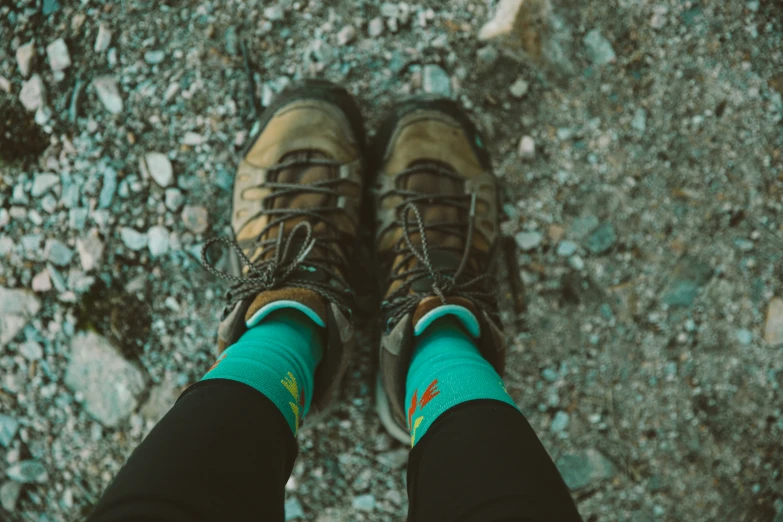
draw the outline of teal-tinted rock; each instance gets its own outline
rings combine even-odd
[[[562,456],[556,463],[557,467],[561,474],[566,484],[571,491],[577,491],[591,486],[595,486],[602,481],[612,478],[616,473],[614,465],[603,455],[595,449],[588,449],[577,453],[569,453]]]
[[[615,244],[617,240],[617,236],[614,228],[611,223],[605,222],[599,226],[596,230],[591,233],[587,241],[586,245],[590,252],[596,255],[600,255],[609,251]]]
[[[667,286],[663,293],[662,301],[666,304],[673,307],[688,307],[692,305],[698,295],[700,288],[710,280],[713,272],[710,266],[695,258],[689,257],[685,257],[680,261],[675,269],[672,280]]]

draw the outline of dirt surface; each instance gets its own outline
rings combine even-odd
[[[0,517],[4,520],[76,521],[84,517],[126,458],[189,382],[196,382],[213,361],[215,329],[225,287],[201,269],[194,255],[209,236],[227,233],[232,174],[255,115],[248,91],[249,68],[260,105],[298,77],[322,76],[344,85],[362,100],[370,131],[390,104],[422,89],[451,95],[466,105],[485,133],[504,190],[504,315],[512,341],[506,380],[510,392],[563,472],[585,520],[783,520],[783,309],[781,199],[783,192],[783,5],[779,0],[555,1],[548,15],[563,54],[532,61],[512,42],[477,38],[495,3],[476,0],[398,4],[359,1],[201,2],[11,0],[0,5],[0,338]],[[403,520],[406,511],[405,448],[384,434],[374,412],[371,358],[373,317],[361,316],[364,342],[345,382],[343,400],[334,417],[299,437],[301,454],[286,490],[289,520]],[[97,386],[81,387],[74,375],[96,375],[104,361],[130,384],[131,399]],[[73,357],[72,340],[92,329],[102,337],[87,360]],[[20,70],[25,43],[34,48],[28,71]]]

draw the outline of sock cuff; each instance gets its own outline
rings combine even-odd
[[[303,313],[316,325],[322,328],[326,328],[326,325],[319,315],[311,308],[298,301],[292,300],[278,300],[265,305],[253,314],[250,319],[245,322],[248,329],[253,327],[260,323],[263,319],[273,312],[282,309],[293,309]]]
[[[425,314],[414,326],[414,335],[418,337],[435,321],[445,316],[450,315],[454,316],[462,325],[473,338],[479,338],[481,333],[479,322],[473,313],[465,307],[459,305],[447,304],[438,307]]]

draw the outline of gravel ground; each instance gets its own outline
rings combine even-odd
[[[254,117],[246,69],[252,71],[258,104],[265,104],[292,79],[320,75],[345,85],[364,101],[370,127],[395,100],[424,89],[461,99],[485,131],[504,190],[504,314],[512,341],[507,386],[561,469],[585,520],[783,520],[783,401],[783,228],[780,215],[783,190],[783,4],[778,0],[551,0],[527,0],[545,7],[530,24],[504,36],[490,23],[496,2],[481,0],[398,4],[348,0],[154,2],[145,0],[11,0],[0,5],[0,496],[2,520],[81,520],[129,454],[187,385],[200,377],[213,360],[216,315],[224,288],[200,268],[194,254],[208,237],[226,232],[233,169]],[[360,317],[365,341],[350,371],[336,416],[300,436],[301,456],[286,490],[288,520],[402,520],[406,512],[405,473],[407,450],[384,433],[375,417],[371,385],[374,317]]]

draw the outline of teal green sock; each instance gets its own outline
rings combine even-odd
[[[492,399],[504,402],[516,407],[514,401],[508,394],[501,378],[490,364],[481,355],[474,340],[479,334],[479,325],[472,313],[463,307],[450,305],[437,308],[417,323],[415,346],[407,377],[406,392],[406,402],[409,406],[408,413],[408,426],[411,436],[411,447],[416,444],[440,415],[457,404],[478,399]]]
[[[277,308],[266,315],[246,332],[238,341],[227,349],[201,380],[227,379],[243,383],[257,390],[271,400],[282,413],[295,437],[309,408],[312,397],[315,370],[323,355],[322,326],[317,325],[305,312],[292,308]]]

